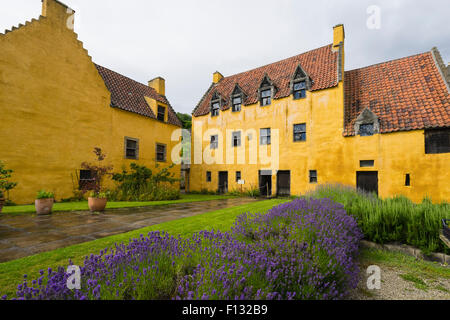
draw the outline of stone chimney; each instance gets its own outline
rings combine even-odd
[[[213,75],[213,83],[217,83],[221,81],[224,77],[223,76],[220,72],[216,71]]]
[[[153,79],[148,82],[149,87],[153,88],[159,94],[163,96],[165,96],[165,79],[161,77],[158,77]]]
[[[333,48],[336,49],[338,48],[341,42],[344,43],[345,39],[345,33],[344,26],[343,24],[339,24],[333,27]]]
[[[56,22],[57,23],[67,27],[68,28],[73,30],[74,16],[75,11],[70,8],[66,5],[56,0],[42,0],[42,15]]]

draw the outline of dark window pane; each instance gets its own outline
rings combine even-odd
[[[306,141],[306,124],[298,124],[294,125],[294,142],[299,141]]]
[[[159,106],[158,107],[158,112],[157,119],[160,121],[165,121],[165,107]]]
[[[210,149],[217,149],[218,147],[218,136],[216,135],[212,136],[211,135],[210,145]]]
[[[360,167],[373,167],[374,165],[374,160],[361,160],[360,163]]]
[[[427,154],[450,153],[450,127],[449,129],[427,130],[425,132],[425,150]]]
[[[166,146],[164,145],[159,145],[158,143],[157,148],[157,153],[156,158],[157,156],[157,161],[165,161],[166,159]]]
[[[359,132],[360,135],[363,136],[370,136],[374,135],[374,124],[372,123],[368,124],[364,124],[360,125]]]
[[[241,145],[241,132],[233,132],[232,135],[232,145],[233,147],[237,147]]]
[[[238,171],[236,173],[236,182],[240,182],[238,181],[241,180],[241,173],[242,172]]]
[[[405,182],[405,186],[409,186],[411,185],[410,178],[410,174],[406,174]]]
[[[211,172],[208,171],[206,174],[206,178],[207,182],[211,182],[211,176],[212,178]]]
[[[135,149],[137,146],[137,141],[131,140],[127,140],[127,148],[130,148]]]
[[[294,84],[294,88],[293,88],[295,91],[303,89],[306,89],[306,82],[299,82]]]
[[[261,97],[263,98],[270,97],[271,95],[271,89],[269,89],[261,91]]]
[[[318,179],[317,178],[317,171],[315,170],[311,170],[309,175],[310,181],[310,183],[317,183]]]

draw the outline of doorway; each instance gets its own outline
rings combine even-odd
[[[367,172],[363,171],[365,172],[357,172],[357,188],[370,193],[375,192],[378,196],[378,173],[377,171]]]
[[[277,196],[290,196],[290,186],[291,182],[290,175],[290,171],[278,171],[277,176]]]
[[[226,171],[221,171],[220,173],[219,171],[218,187],[218,191],[220,194],[224,194],[228,192],[228,172]]]
[[[272,171],[268,170],[260,170],[259,173],[259,188],[261,196],[270,197],[272,194]]]

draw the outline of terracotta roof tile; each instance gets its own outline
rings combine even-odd
[[[155,119],[157,118],[144,98],[148,97],[165,104],[169,106],[168,115],[168,123],[178,126],[182,125],[175,112],[166,97],[159,94],[152,88],[106,68],[96,64],[96,67],[104,81],[106,86],[111,94],[111,106],[127,111]]]
[[[274,97],[276,99],[286,97],[290,95],[290,81],[299,63],[303,69],[313,81],[311,91],[329,88],[337,85],[338,79],[338,51],[332,51],[332,45],[328,45],[275,63],[274,63],[251,70],[246,72],[223,78],[220,82],[211,86],[193,112],[193,116],[201,116],[210,113],[210,101],[213,94],[217,91],[225,101],[222,110],[230,108],[229,99],[237,82],[247,96],[244,105],[250,105],[258,102],[257,92],[260,84],[263,78],[266,73],[278,90]]]
[[[380,124],[380,133],[442,127],[450,127],[450,96],[445,83],[434,60],[431,52],[425,53],[383,63],[363,68],[345,72],[345,121],[344,136],[350,136],[355,135],[354,128],[355,121],[362,111],[367,107],[378,116]]]

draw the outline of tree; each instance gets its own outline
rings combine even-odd
[[[17,186],[17,182],[13,182],[9,181],[9,178],[11,178],[13,171],[13,170],[5,168],[5,164],[1,161],[0,162],[0,198],[4,197],[3,196],[3,193],[6,192],[7,198],[8,201],[9,199],[9,194],[10,190],[11,190]]]
[[[182,123],[183,127],[183,129],[191,129],[192,125],[192,116],[188,114],[179,113],[178,111],[177,116]]]

